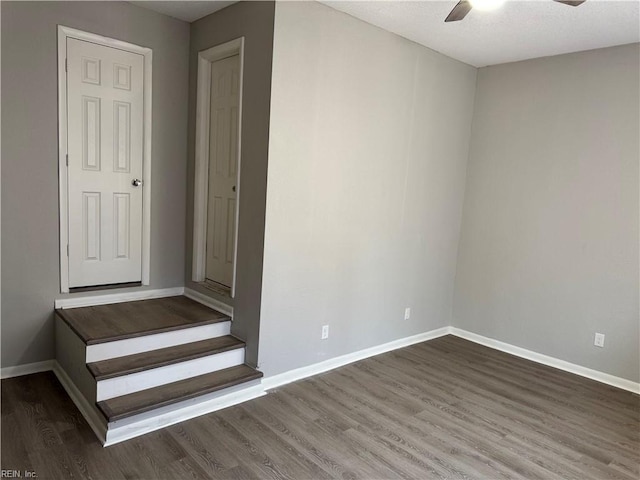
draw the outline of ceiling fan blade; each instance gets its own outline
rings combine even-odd
[[[575,7],[580,5],[586,1],[587,0],[554,0],[554,1]]]
[[[445,19],[445,22],[450,22],[462,20],[468,13],[472,8],[471,3],[467,0],[460,0]]]

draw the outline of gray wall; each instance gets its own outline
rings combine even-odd
[[[276,5],[267,204],[259,366],[268,376],[450,324],[456,259],[475,86],[476,69],[315,2],[283,2]],[[330,324],[330,338],[321,341],[321,325]],[[411,320],[403,320],[405,306],[412,309]]]
[[[54,336],[53,309],[54,299],[60,298],[59,265],[57,95],[57,24],[79,29],[153,48],[153,133],[152,156],[153,184],[152,195],[150,288],[182,286],[184,282],[184,254],[188,64],[189,24],[122,2],[7,2],[1,2],[2,84],[2,368],[54,358]]]
[[[638,44],[483,68],[479,70],[454,303],[454,326],[637,382],[639,378],[639,135],[639,48]],[[595,331],[606,334],[605,349],[592,346]]]
[[[269,132],[269,125],[274,9],[274,2],[239,2],[191,24],[189,99],[189,138],[187,201],[188,210],[186,236],[186,286],[207,295],[215,297],[214,293],[192,282],[193,204],[195,126],[197,83],[197,52],[243,36],[245,40],[240,187],[236,287],[235,291],[233,333],[247,342],[246,361],[254,366],[257,360],[261,297],[265,206]]]

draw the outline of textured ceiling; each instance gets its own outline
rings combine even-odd
[[[549,0],[508,0],[500,9],[493,11],[472,10],[464,20],[445,24],[444,20],[458,0],[384,1],[346,1],[320,0],[324,4],[464,62],[478,67],[630,43],[640,42],[640,0],[588,0],[580,6],[572,7]],[[218,0],[214,1],[136,1],[131,3],[186,21],[192,22],[236,2]]]
[[[638,42],[640,41],[640,1],[589,0],[576,8],[548,0],[531,0],[527,1],[509,0],[498,10],[490,11],[472,10],[464,20],[445,24],[444,20],[457,1],[343,1],[321,0],[324,4],[409,39],[446,55],[477,67]]]
[[[188,22],[192,22],[226,7],[237,1],[216,0],[212,1],[183,1],[177,0],[175,1],[134,1],[128,2],[135,5],[152,10]]]

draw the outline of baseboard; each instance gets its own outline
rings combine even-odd
[[[438,329],[386,343],[272,376],[264,378],[260,384],[250,386],[193,404],[186,404],[165,410],[159,414],[140,419],[124,425],[118,425],[108,431],[104,420],[94,406],[90,405],[58,363],[52,360],[5,368],[1,370],[2,378],[7,378],[52,370],[76,406],[80,411],[104,446],[108,446],[193,418],[257,398],[266,394],[268,390],[316,375],[377,355],[450,334],[512,355],[555,368],[635,393],[640,395],[640,384],[635,382],[578,365],[454,327],[443,327]]]
[[[638,394],[640,394],[640,383],[635,382],[575,364],[506,343],[501,341],[486,337],[454,327],[450,327],[450,333],[456,336],[506,353],[565,371],[603,383]]]
[[[184,288],[184,295],[189,298],[197,302],[214,309],[231,317],[233,317],[233,307],[225,304],[213,298],[203,294],[199,292],[189,288]]]
[[[171,288],[113,293],[100,295],[82,296],[76,297],[72,296],[55,300],[54,305],[56,309],[65,309],[109,304],[168,297],[174,296],[183,295],[185,290],[183,286]]]
[[[53,370],[54,359],[45,361],[38,362],[9,367],[0,368],[0,378],[3,379],[43,372]]]
[[[55,360],[53,363],[53,371],[56,376],[69,396],[89,425],[104,446],[106,439],[106,420],[103,420],[95,407],[91,405],[78,389],[62,367]]]
[[[119,427],[109,425],[104,446],[107,447],[157,430],[197,417],[239,404],[266,395],[262,385],[258,384],[249,387],[245,387],[230,393],[197,403],[180,407],[172,406],[163,413],[159,414],[153,414],[147,418],[129,423]]]
[[[442,327],[442,328],[400,339],[333,358],[322,362],[288,371],[283,373],[263,378],[262,383],[266,391],[295,381],[296,381],[338,368],[360,360],[401,348],[433,339],[446,335],[450,333],[450,327]]]

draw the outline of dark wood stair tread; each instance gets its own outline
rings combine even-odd
[[[88,368],[97,381],[107,379],[160,367],[240,348],[244,348],[244,342],[230,335],[224,336],[146,352],[87,364]]]
[[[217,391],[263,377],[261,372],[246,365],[240,365],[225,369],[134,393],[98,402],[97,405],[109,422],[111,422],[199,396]]]
[[[228,316],[183,296],[176,296],[163,298],[128,302],[97,306],[66,309],[59,309],[55,311],[87,345],[95,344],[198,326],[231,320]]]

